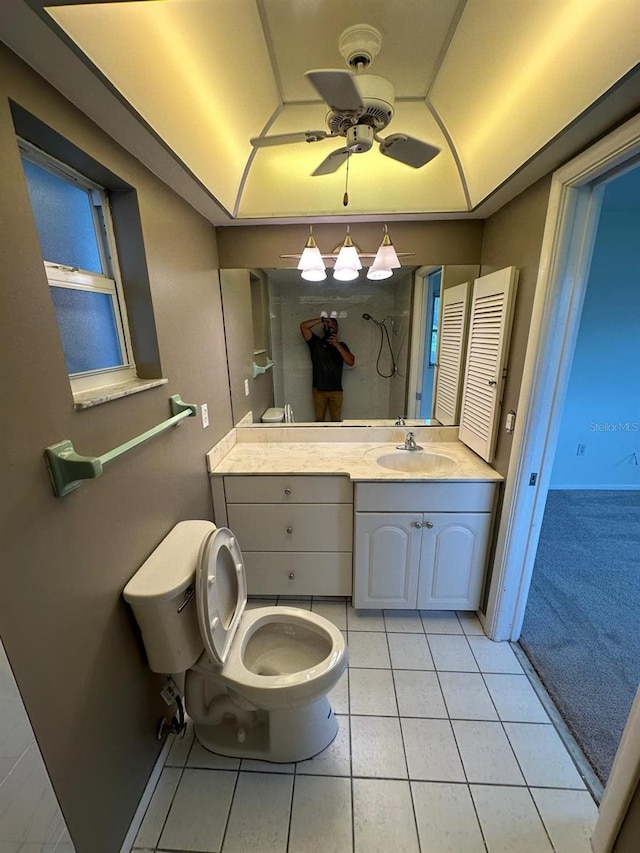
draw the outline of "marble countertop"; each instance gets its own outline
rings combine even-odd
[[[373,442],[353,441],[344,442],[330,441],[291,442],[287,441],[252,442],[245,440],[234,442],[229,441],[226,446],[212,449],[208,455],[209,470],[212,475],[271,474],[297,474],[316,475],[340,474],[347,475],[354,481],[437,481],[442,482],[469,481],[500,482],[504,477],[458,440],[421,442],[421,437],[417,436],[418,443],[424,445],[424,450],[411,452],[396,450],[398,441],[377,441]],[[439,454],[453,461],[453,466],[442,472],[402,471],[390,470],[378,464],[375,458],[386,453],[411,456],[418,460],[418,454]]]

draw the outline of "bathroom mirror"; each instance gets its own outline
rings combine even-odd
[[[410,425],[440,425],[443,421],[434,418],[433,397],[436,368],[440,296],[445,289],[472,280],[479,275],[479,266],[434,265],[429,267],[403,267],[387,280],[368,281],[365,268],[354,282],[338,282],[329,274],[323,282],[305,282],[296,269],[221,270],[221,282],[234,421],[250,427],[245,415],[251,410],[256,423],[270,403],[279,407],[290,404],[296,424],[315,422],[311,390],[311,363],[307,345],[300,333],[300,322],[335,310],[339,324],[339,339],[345,341],[357,360],[352,368],[343,368],[343,425],[393,423],[402,415]],[[244,381],[249,372],[249,396]],[[323,334],[320,325],[314,331]]]

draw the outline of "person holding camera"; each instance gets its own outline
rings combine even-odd
[[[343,400],[342,373],[345,364],[350,367],[354,364],[355,359],[346,343],[338,339],[338,322],[335,316],[328,317],[323,311],[321,317],[309,319],[300,323],[300,331],[309,348],[312,364],[312,389],[316,422],[325,421],[328,406],[331,421],[342,421],[342,404]],[[321,323],[323,327],[322,337],[315,334],[311,329]]]

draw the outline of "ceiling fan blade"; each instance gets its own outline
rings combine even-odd
[[[251,145],[257,148],[285,144],[303,142],[315,142],[334,135],[322,130],[310,130],[305,131],[261,137],[255,137],[250,139]]]
[[[417,168],[422,167],[436,156],[441,151],[437,147],[404,134],[392,134],[384,139],[380,145],[381,153],[407,165]]]
[[[355,81],[355,75],[348,70],[321,69],[308,71],[305,75],[328,105],[333,109],[339,112],[359,112],[363,110],[363,103]]]
[[[333,173],[345,162],[349,155],[349,149],[345,147],[345,148],[336,149],[327,156],[313,172],[311,176],[319,176]]]

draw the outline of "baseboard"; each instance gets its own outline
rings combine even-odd
[[[578,485],[574,484],[555,484],[549,486],[549,491],[561,490],[566,491],[576,490],[593,491],[603,490],[610,491],[625,491],[629,490],[636,491],[640,491],[640,484],[633,485],[601,484],[582,484]]]
[[[130,826],[119,853],[130,853],[141,825],[160,776],[165,764],[169,752],[175,738],[175,734],[169,734],[166,739],[155,763],[133,818]]]

